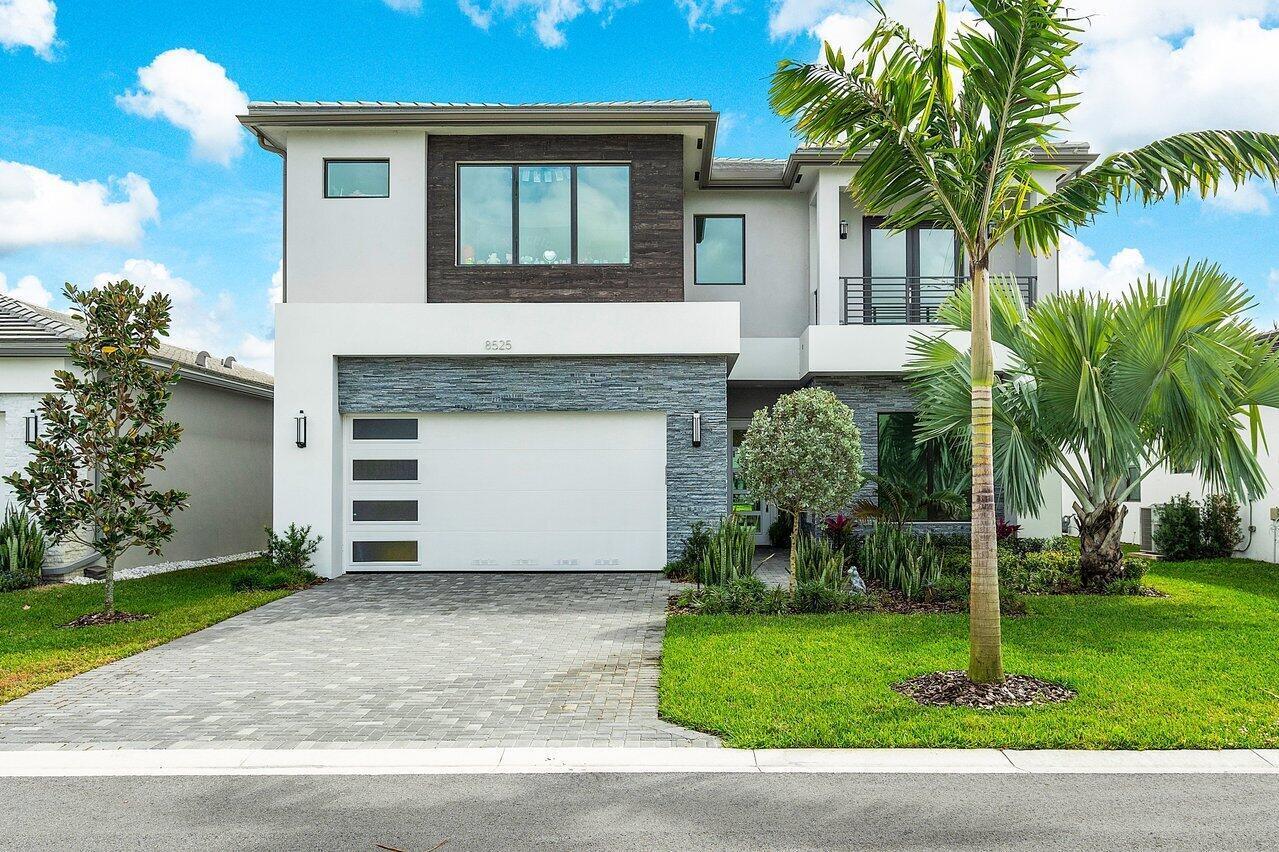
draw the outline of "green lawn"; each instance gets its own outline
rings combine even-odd
[[[660,714],[671,722],[718,734],[735,747],[832,747],[1199,748],[1279,746],[1279,567],[1241,559],[1155,564],[1147,582],[1171,595],[1167,598],[1065,596],[1027,598],[1029,615],[1003,622],[1006,670],[1064,682],[1078,691],[1078,697],[1064,705],[997,711],[922,707],[888,688],[892,683],[930,671],[966,667],[966,616],[861,614],[822,616],[748,617],[673,616],[668,621],[660,685]]]
[[[240,562],[168,573],[116,583],[117,610],[154,615],[148,620],[99,627],[65,628],[61,626],[77,617],[101,608],[103,591],[101,585],[54,585],[0,594],[0,704],[69,677],[169,641],[291,593],[287,591],[232,592],[229,581],[230,573],[248,563]]]

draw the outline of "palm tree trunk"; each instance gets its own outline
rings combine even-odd
[[[973,261],[970,268],[973,288],[971,345],[972,357],[972,389],[971,394],[972,452],[970,632],[970,660],[968,674],[970,680],[979,683],[996,683],[1003,681],[999,588],[997,561],[993,460],[993,425],[992,392],[994,383],[993,350],[990,328],[990,301],[988,273],[985,263]]]
[[[796,589],[797,555],[797,544],[800,531],[800,512],[797,510],[792,513],[793,520],[790,547],[789,576],[789,588],[792,592]]]
[[[104,581],[105,598],[104,599],[104,614],[111,617],[115,613],[114,584],[115,580],[114,576],[115,556],[113,555],[108,557],[106,564],[106,569]]]
[[[1073,506],[1080,529],[1080,579],[1084,588],[1094,591],[1102,591],[1112,582],[1122,577],[1122,560],[1121,535],[1128,508],[1122,504],[1106,503],[1087,513],[1076,502]]]

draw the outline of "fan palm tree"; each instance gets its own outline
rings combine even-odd
[[[782,62],[771,83],[771,102],[776,112],[791,119],[808,144],[839,148],[862,157],[849,185],[851,196],[866,210],[885,216],[887,226],[900,230],[935,222],[953,229],[965,255],[972,292],[971,423],[972,457],[972,559],[969,678],[980,683],[1003,679],[996,550],[992,436],[993,354],[990,333],[989,261],[992,247],[1010,240],[1020,249],[1046,255],[1057,247],[1063,233],[1086,224],[1109,204],[1134,198],[1147,203],[1192,192],[1214,194],[1225,178],[1237,186],[1255,176],[1279,182],[1279,136],[1244,131],[1205,131],[1179,134],[1128,152],[1113,154],[1052,186],[1051,155],[1066,116],[1078,103],[1070,89],[1081,23],[1059,0],[970,0],[981,20],[948,36],[946,6],[940,1],[930,42],[921,44],[904,26],[882,15],[865,42],[850,58],[826,44],[821,63]]]
[[[997,281],[991,290],[992,338],[1010,352],[1010,366],[1001,372],[993,391],[994,460],[1007,504],[1018,513],[1034,513],[1042,506],[1041,476],[1053,469],[1071,491],[1081,547],[1080,575],[1085,588],[1101,589],[1122,575],[1120,540],[1128,498],[1155,469],[1196,469],[1212,491],[1252,500],[1263,494],[1267,481],[1255,455],[1262,433],[1259,406],[1279,406],[1279,355],[1242,314],[1254,305],[1244,286],[1216,266],[1202,263],[1177,269],[1166,281],[1138,280],[1119,301],[1076,293],[1053,294],[1028,309],[1015,285]],[[915,335],[908,375],[920,404],[920,433],[933,438],[967,433],[970,416],[970,357],[940,335]],[[973,289],[965,286],[948,299],[939,310],[941,321],[965,331],[973,327]]]

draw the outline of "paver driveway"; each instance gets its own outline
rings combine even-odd
[[[0,749],[43,747],[257,747],[593,745],[716,746],[718,740],[659,721],[656,714],[658,665],[666,599],[673,587],[657,574],[387,574],[350,575],[264,606],[165,645],[78,676],[0,706]]]

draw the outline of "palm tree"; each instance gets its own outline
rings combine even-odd
[[[982,22],[963,26],[948,39],[945,4],[940,2],[930,43],[919,43],[903,25],[883,16],[851,58],[825,44],[825,63],[782,62],[771,83],[771,105],[812,145],[841,148],[862,158],[848,188],[862,208],[885,216],[888,227],[900,230],[934,222],[952,228],[965,253],[972,293],[971,421],[972,461],[972,558],[969,679],[996,683],[1003,678],[996,551],[992,434],[993,354],[990,333],[989,259],[992,247],[1006,240],[1038,255],[1054,251],[1065,231],[1085,225],[1109,204],[1134,198],[1149,203],[1195,190],[1204,195],[1216,193],[1224,175],[1237,186],[1255,176],[1279,182],[1279,136],[1238,130],[1182,133],[1129,152],[1112,154],[1052,187],[1047,164],[1066,116],[1078,103],[1069,88],[1081,24],[1058,0],[971,0]]]
[[[1017,513],[1037,511],[1042,504],[1041,477],[1048,469],[1056,472],[1072,492],[1081,545],[1080,575],[1085,588],[1101,589],[1122,575],[1120,540],[1128,498],[1147,475],[1159,468],[1196,469],[1213,491],[1253,500],[1265,491],[1266,478],[1256,458],[1261,424],[1259,406],[1279,406],[1279,354],[1242,315],[1254,305],[1244,286],[1216,266],[1204,263],[1178,268],[1167,281],[1138,280],[1119,301],[1077,293],[1053,294],[1028,309],[1016,287],[1003,281],[992,287],[992,338],[1010,351],[1010,362],[994,386],[994,459],[1007,503]],[[915,335],[907,374],[920,401],[920,434],[936,438],[966,433],[969,423],[969,356],[940,335]],[[943,322],[963,330],[972,328],[973,293],[967,286],[948,299],[938,312]]]

